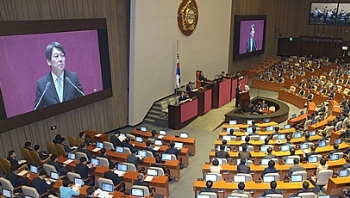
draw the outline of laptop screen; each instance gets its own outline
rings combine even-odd
[[[162,154],[162,160],[171,160],[171,155],[169,154]]]
[[[162,145],[162,141],[160,140],[155,140],[154,144],[158,146],[161,146]]]
[[[252,125],[253,120],[247,120],[247,124],[250,125]]]
[[[176,148],[181,148],[179,149],[183,148],[183,143],[178,142],[174,142],[175,145],[173,146]]]
[[[208,180],[215,182],[217,181],[217,175],[215,174],[206,174],[205,179],[206,181],[210,181]]]
[[[2,195],[6,198],[11,198],[12,196],[12,194],[10,190],[3,188],[2,191]]]
[[[292,179],[291,177],[292,182],[299,182],[303,181],[303,176],[301,175],[292,175]]]
[[[38,174],[38,167],[31,165],[30,166],[30,172],[35,173],[33,174]]]
[[[160,130],[159,133],[159,135],[161,135],[165,136],[167,134],[165,130]]]
[[[261,136],[258,138],[262,141],[263,141],[268,137],[266,136]]]
[[[222,137],[223,140],[231,141],[232,137],[230,136],[225,136],[227,135],[223,136]]]
[[[322,141],[320,142],[319,142],[318,146],[321,147],[325,147],[326,145],[326,141]]]
[[[300,115],[303,115],[304,113],[304,111],[302,111],[301,110]]]
[[[310,131],[309,134],[311,136],[315,136],[316,135],[316,131]]]
[[[101,161],[97,159],[91,158],[91,164],[98,166],[99,166],[100,162]]]
[[[285,134],[279,134],[277,138],[279,140],[284,140],[285,138]]]
[[[268,164],[271,159],[261,159],[261,165],[268,165]]]
[[[340,137],[339,139],[335,139],[335,144],[339,144],[338,145],[342,143],[342,139]]]
[[[339,170],[339,177],[347,177],[349,174],[349,170],[345,169],[346,170]]]
[[[300,144],[300,149],[304,150],[302,149],[308,149],[309,148],[309,144]]]
[[[82,186],[83,184],[84,186],[84,181],[80,178],[75,177],[74,180],[74,184]]]
[[[102,185],[101,190],[109,192],[113,192],[113,185],[111,184],[106,183],[102,183]]]
[[[291,118],[292,116],[292,119],[296,118],[296,114],[292,114]]]
[[[152,176],[158,176],[158,170],[149,168],[148,170],[147,168],[147,175]]]
[[[284,129],[290,129],[292,127],[289,125],[284,125]]]
[[[128,166],[124,164],[118,164],[117,169],[120,171],[127,172],[128,168]]]
[[[339,155],[337,154],[333,154],[331,155],[330,156],[330,160],[332,161],[339,160]]]
[[[309,164],[310,163],[314,163],[318,162],[318,157],[316,156],[310,156],[308,159]]]
[[[252,127],[248,127],[247,129],[247,133],[252,133],[253,131]]]
[[[121,153],[125,152],[124,151],[124,148],[122,147],[118,147],[117,145],[116,150],[116,152]]]
[[[267,152],[267,149],[272,146],[268,145],[262,145],[260,148],[261,152]]]
[[[266,131],[273,131],[274,129],[274,127],[272,126],[268,126],[270,127],[266,127]]]
[[[318,195],[317,198],[330,198],[330,195]]]
[[[237,120],[230,120],[229,123],[229,125],[236,125],[237,124]]]
[[[294,134],[294,138],[301,138],[302,137],[302,133],[298,132],[295,132]]]
[[[263,179],[264,183],[270,183],[271,181],[275,181],[275,177],[273,176],[264,176]]]
[[[140,130],[144,132],[147,132],[147,128],[145,127],[141,127]]]
[[[140,150],[142,151],[138,151],[138,155],[144,157],[148,156],[147,155],[146,151]]]
[[[235,175],[234,178],[234,182],[237,183],[241,182],[245,183],[246,181],[246,177],[243,175]]]
[[[280,149],[282,150],[280,151],[289,151],[290,150],[290,146],[288,145],[282,145]]]
[[[131,191],[131,195],[134,196],[140,197],[144,197],[144,190],[142,189],[136,188],[132,188]]]
[[[68,153],[68,158],[72,160],[75,160],[75,154],[72,153]]]
[[[143,138],[141,137],[137,137],[136,136],[135,141],[138,142],[142,143],[143,142]]]
[[[286,164],[291,165],[289,164],[294,164],[294,158],[286,158]]]
[[[96,142],[96,147],[99,148],[103,148],[103,143],[101,142]]]
[[[270,122],[270,118],[265,118],[264,121],[265,123],[269,123]]]
[[[50,178],[55,179],[53,180],[58,180],[59,178],[59,174],[56,172],[52,172],[54,171],[50,172]]]
[[[188,138],[189,137],[188,133],[180,133],[179,136],[181,138]]]

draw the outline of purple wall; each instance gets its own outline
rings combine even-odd
[[[97,31],[95,30],[83,31],[57,33],[9,36],[4,36],[0,37],[0,60],[1,64],[0,81],[0,86],[3,95],[7,117],[10,117],[25,113],[33,110],[34,106],[36,85],[37,80],[51,71],[46,61],[45,54],[46,46],[53,41],[57,41],[64,46],[66,53],[66,65],[65,69],[77,73],[83,87],[85,94],[91,94],[95,88],[97,92],[103,90]]]
[[[250,37],[250,27],[253,23],[255,26],[255,37],[257,41],[257,44],[258,50],[261,50],[263,45],[264,24],[264,20],[252,20],[248,21],[241,21],[240,28],[240,37],[239,54],[241,54],[245,53],[246,47],[246,43],[247,41]]]

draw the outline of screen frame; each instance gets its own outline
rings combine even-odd
[[[41,20],[19,21],[0,21],[0,36],[35,34],[55,33],[77,31],[90,30],[105,31],[106,37],[103,41],[106,43],[99,43],[100,55],[106,52],[107,56],[104,58],[101,57],[101,66],[102,78],[104,86],[104,90],[94,93],[58,104],[22,114],[2,120],[0,120],[0,133],[6,132],[13,129],[27,125],[79,108],[104,100],[113,96],[112,90],[110,57],[109,53],[107,25],[106,18],[96,18],[94,19],[73,19],[51,20]],[[105,87],[105,81],[109,81],[110,84]],[[106,48],[106,51],[102,50]],[[105,64],[108,66],[103,66]]]
[[[265,52],[265,45],[266,29],[267,19],[267,15],[235,15],[234,18],[234,27],[233,54],[233,58],[234,60],[241,59],[245,58],[262,54]],[[263,40],[262,45],[262,49],[257,51],[247,53],[239,54],[240,40],[240,36],[241,22],[244,21],[249,21],[252,20],[264,20]]]

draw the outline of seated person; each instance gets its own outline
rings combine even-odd
[[[39,171],[39,176],[33,179],[33,186],[37,191],[41,198],[48,198],[49,194],[52,195],[57,196],[55,192],[50,190],[53,186],[54,184],[54,182],[50,182],[48,183],[46,182],[47,174],[45,170],[43,169]],[[46,195],[43,195],[44,194]]]
[[[278,135],[279,133],[279,127],[277,125],[275,128],[274,126],[274,131],[275,129],[274,134],[271,135]]]
[[[300,193],[309,193],[314,191],[310,189],[309,188],[309,182],[305,181],[302,183],[302,185],[303,189],[298,191],[296,195],[299,196]]]
[[[149,137],[149,139],[153,139],[154,140],[158,139],[156,135],[157,134],[156,130],[152,130],[151,133],[151,137]]]
[[[241,159],[241,161],[239,165],[237,165],[237,173],[250,174],[250,169],[249,165],[245,165],[247,164],[247,160],[245,159]]]
[[[244,190],[245,188],[245,184],[243,182],[239,182],[238,185],[238,190],[233,190],[232,193],[238,194],[242,194],[246,195],[250,198],[252,198],[249,192],[245,192]]]
[[[269,107],[267,105],[265,101],[266,100],[262,100],[262,102],[259,107],[260,109],[265,110]]]
[[[124,142],[123,146],[129,148],[131,152],[134,148],[134,145],[130,143],[131,140],[128,136],[125,140],[125,144]]]
[[[84,132],[80,132],[79,135],[80,138],[84,140],[84,141],[87,146],[91,145],[91,142],[90,141],[86,139],[86,134]]]
[[[190,80],[186,86],[186,91],[189,92],[192,90],[193,90],[192,83]]]
[[[310,91],[311,90],[309,90],[306,96],[307,99],[310,100],[312,99],[313,95]]]
[[[259,107],[253,106],[252,111],[251,109],[251,114],[260,114],[260,115],[264,113],[262,111],[257,108]]]
[[[229,131],[229,135],[232,136],[234,136],[234,129],[231,128]]]
[[[347,122],[345,131],[343,131],[341,132],[342,136],[342,137],[347,138],[349,138],[350,136],[350,124],[348,123]]]
[[[326,131],[322,131],[320,135],[321,135],[321,137],[318,141],[317,144],[318,144],[323,141],[327,141],[328,140],[327,136],[327,132]]]
[[[99,196],[97,195],[99,194],[95,195],[95,188],[94,187],[90,187],[86,189],[86,194],[87,194],[86,198],[91,198],[89,197],[93,198]]]
[[[270,173],[277,173],[277,171],[275,167],[275,162],[274,160],[270,160],[268,163],[268,167],[264,169],[263,173],[262,173],[261,177],[262,179],[264,175]]]
[[[291,141],[292,137],[290,135],[286,135],[285,139],[286,137],[286,143],[282,144],[285,145],[290,145],[291,147],[295,146]]]
[[[177,159],[179,159],[178,156],[181,152],[181,150],[176,148],[175,149],[175,144],[176,143],[172,142],[169,144],[170,148],[166,149],[165,153],[168,154],[173,154],[175,155]]]
[[[61,143],[61,135],[60,134],[56,134],[55,139],[53,141],[54,144],[57,144]]]
[[[249,134],[249,136],[252,135],[258,135],[257,131],[256,133],[257,128],[256,127],[252,127],[252,133]]]
[[[136,168],[137,170],[138,168],[138,164],[143,162],[143,158],[141,158],[137,156],[136,156],[138,152],[136,149],[134,149],[130,152],[132,152],[131,154],[127,156],[126,162],[129,163],[134,164]]]
[[[304,171],[305,169],[305,168],[299,165],[299,159],[295,158],[293,159],[294,165],[295,166],[293,166],[289,169],[288,176],[291,177],[291,175],[294,173],[292,172],[300,171]]]
[[[262,195],[262,196],[266,196],[268,194],[282,194],[284,193],[280,190],[276,190],[277,186],[277,182],[275,181],[271,181],[270,184],[270,188],[272,189],[266,190],[265,190],[263,194]]]
[[[114,186],[119,186],[115,189],[118,191],[120,191],[124,192],[125,190],[125,183],[123,181],[123,176],[119,177],[118,174],[114,173],[115,169],[116,171],[116,166],[114,164],[110,164],[109,167],[109,171],[105,172],[103,175],[103,177],[109,179],[113,181]]]
[[[225,152],[225,145],[220,145],[220,150],[215,152],[215,157],[222,158],[227,158],[225,159],[230,158],[229,154],[226,150]]]
[[[30,151],[32,151],[33,150],[31,146],[31,142],[25,142],[24,148]]]
[[[213,182],[209,180],[210,181],[206,181],[206,188],[200,190],[199,194],[203,192],[212,192],[216,193],[217,197],[219,197],[219,196],[216,190],[212,188]]]
[[[317,168],[315,172],[316,177],[320,171],[323,170],[328,170],[328,165],[326,163],[326,159],[322,157],[320,160],[319,165],[318,164]]]
[[[319,154],[316,152],[316,148],[318,148],[314,145],[311,146],[311,151],[307,153],[305,153],[305,161],[306,159],[306,162],[311,155],[315,155]]]
[[[86,150],[86,146],[87,146],[85,142],[82,142],[80,146],[77,151],[83,153],[85,153],[87,156],[89,161],[90,159],[91,161],[92,156],[90,152]]]
[[[350,168],[350,158],[348,158],[350,157],[346,158],[346,162],[348,162],[344,165],[343,165],[342,169],[346,169]]]
[[[68,198],[72,198],[74,196],[79,196],[80,194],[80,188],[81,188],[78,184],[77,188],[78,187],[77,191],[76,191],[71,188],[71,184],[72,182],[68,179],[63,179],[62,186],[61,185],[59,189],[60,195],[60,197]]]
[[[329,153],[328,157],[333,154],[336,153],[344,153],[340,150],[339,149],[339,145],[338,144],[334,144],[333,146],[333,150],[329,152]]]
[[[40,150],[40,146],[39,145],[36,145],[35,144],[34,149],[38,154],[41,160],[45,160],[50,157],[47,153],[47,152],[42,151]]]
[[[26,167],[27,169],[27,164],[24,163],[22,164],[19,163],[19,160],[15,159],[17,158],[16,152],[14,150],[10,150],[8,153],[8,157],[6,159],[10,162],[11,166],[11,167],[15,167],[16,171],[17,169],[24,170]]]
[[[226,151],[229,151],[230,149],[230,147],[231,146],[227,145],[227,140],[223,139],[222,141],[222,145],[226,147]],[[220,151],[220,147],[219,145],[219,149]]]
[[[238,156],[240,159],[250,159],[251,157],[251,153],[248,151],[246,150],[248,149],[247,145],[243,144],[242,147],[242,151],[239,151]]]
[[[13,187],[16,188],[23,185],[29,185],[29,181],[28,179],[29,175],[28,173],[27,177],[21,177],[17,175],[19,171],[17,166],[11,166],[11,171],[7,172],[6,175],[6,179],[10,181]],[[14,193],[19,193],[23,191],[21,190],[23,189],[19,188],[15,190],[14,189]]]
[[[212,162],[212,167],[211,165],[209,169],[210,173],[214,173],[221,174],[222,167],[221,166],[219,163],[220,162],[216,159],[215,158]]]
[[[120,135],[120,130],[119,132],[118,130],[114,132],[114,135],[110,136],[110,141],[113,145],[115,147],[119,146],[123,146],[123,144],[121,140],[119,139]]]
[[[153,147],[151,145],[151,141],[146,141],[146,148],[144,150],[152,152],[154,158],[155,157],[159,155],[157,153],[154,149],[153,151]]]
[[[179,98],[179,102],[184,101],[188,99],[189,99],[189,97],[185,92],[181,92],[181,94]]]
[[[164,173],[165,173],[166,176],[168,176],[169,181],[172,181],[171,177],[170,170],[166,168],[162,162],[162,159],[160,155],[159,154],[156,158],[155,156],[155,161],[156,163],[150,165],[150,167],[157,167],[162,168]]]
[[[266,149],[267,153],[263,158],[268,159],[277,158],[277,156],[273,154],[272,155],[272,151],[273,151],[271,147],[270,146],[267,150]]]
[[[95,165],[87,165],[87,159],[84,157],[82,157],[79,159],[80,163],[76,165],[76,167],[75,172],[79,174],[81,178],[85,181],[85,185],[94,186],[95,182],[95,176],[93,175],[89,175],[89,172],[94,172],[96,168]],[[85,144],[84,142],[81,144]]]
[[[310,138],[310,134],[308,132],[304,134],[305,140],[301,143],[307,143],[312,142],[308,139]]]
[[[53,154],[52,156],[51,154],[50,161],[48,161],[48,164],[54,166],[54,167],[59,174],[60,176],[64,176],[68,174],[66,173],[71,171],[67,168],[58,163],[57,160],[58,156],[55,154]]]
[[[241,144],[242,146],[245,145],[247,146],[248,149],[248,146],[255,146],[253,144],[248,141],[250,141],[250,137],[248,136],[246,136],[245,139],[245,143]]]
[[[64,149],[66,153],[70,153],[75,151],[76,150],[72,148],[72,150],[67,144],[66,146],[65,138],[63,137],[61,137],[59,144],[63,145]]]
[[[301,86],[299,91],[299,93],[298,91],[299,96],[304,96],[305,92],[305,91]]]
[[[324,114],[326,110],[326,104],[325,106],[324,102],[322,102],[321,107],[317,110],[317,114]]]
[[[106,158],[111,166],[111,164],[114,164],[110,157],[108,155],[107,157],[106,150],[107,149],[103,148],[100,150],[101,154],[100,153],[99,157]]]
[[[136,185],[148,187],[148,189],[151,195],[152,191],[153,193],[155,189],[154,187],[152,188],[150,188],[148,183],[143,181],[144,177],[145,176],[141,173],[139,173],[137,177],[137,181],[134,182],[134,185]]]

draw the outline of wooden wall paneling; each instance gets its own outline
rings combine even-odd
[[[14,150],[18,156],[18,159],[20,159],[22,155],[21,156],[20,147],[24,147],[24,142],[19,142],[17,133],[21,133],[22,136],[23,131],[22,133],[21,129],[16,129],[9,131],[9,134],[8,134],[10,138],[9,139],[10,145],[12,146],[7,147],[7,151],[12,150]]]
[[[5,133],[1,133],[0,135],[3,147],[2,153],[3,151],[2,157],[7,157],[7,155],[8,151],[12,149],[13,146],[12,145],[11,139],[9,134],[11,134],[9,133],[15,131],[13,130]]]

